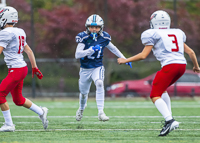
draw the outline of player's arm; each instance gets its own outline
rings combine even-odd
[[[120,58],[124,58],[125,60],[125,56],[121,53],[117,47],[110,42],[109,43],[106,47],[114,54],[118,57]]]
[[[32,66],[32,68],[33,68],[37,67],[35,57],[33,52],[29,46],[27,44],[24,48],[24,52],[27,54]]]
[[[5,47],[0,46],[0,54],[3,52],[4,48]]]
[[[110,42],[109,43],[106,47],[114,54],[117,56],[117,57],[126,59],[124,55],[120,52],[118,48]],[[129,63],[125,63],[128,65],[132,68],[131,62],[127,62]]]
[[[75,58],[78,59],[83,58],[83,57],[92,55],[95,51],[94,50],[92,47],[92,46],[88,49],[84,50],[85,46],[86,45],[82,43],[78,43],[75,54]]]
[[[126,59],[122,58],[118,58],[118,63],[121,64],[131,62],[133,62],[146,59],[146,58],[150,53],[153,47],[153,45],[146,45],[141,53],[140,53],[136,55]]]
[[[200,70],[198,62],[196,56],[195,52],[188,46],[184,43],[184,52],[188,54],[193,63],[194,67],[193,66],[193,71],[196,72],[200,73]]]
[[[26,54],[27,54],[32,66],[32,76],[33,78],[35,73],[36,75],[39,79],[42,79],[43,76],[41,72],[38,68],[36,64],[36,62],[34,54],[30,47],[27,45],[24,47],[24,52],[26,52]]]

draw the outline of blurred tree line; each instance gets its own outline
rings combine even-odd
[[[85,20],[92,14],[99,14],[104,20],[106,22],[105,29],[112,37],[112,42],[123,52],[125,56],[130,56],[136,54],[141,51],[143,47],[140,38],[142,32],[149,28],[149,19],[151,14],[155,11],[161,9],[166,11],[170,14],[172,22],[171,27],[174,28],[173,15],[174,14],[172,1],[160,0],[162,1],[154,0],[84,0],[33,0],[35,31],[35,41],[37,57],[46,58],[74,58],[77,43],[75,41],[75,36],[80,32],[85,31]],[[177,2],[177,6],[178,28],[182,29],[186,33],[187,39],[187,44],[197,52],[197,57],[200,53],[199,49],[200,43],[200,1],[187,1],[181,0]],[[7,5],[15,7],[19,13],[19,22],[16,26],[22,28],[27,32],[28,43],[30,43],[31,27],[30,21],[31,19],[30,13],[31,11],[30,0],[7,0]],[[109,52],[107,56],[111,58],[115,56]]]

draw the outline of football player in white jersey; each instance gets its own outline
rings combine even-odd
[[[31,110],[38,114],[39,116],[42,121],[44,129],[46,129],[48,125],[47,115],[48,109],[45,107],[40,107],[33,103],[28,99],[23,97],[22,92],[23,85],[23,81],[26,76],[28,72],[27,64],[24,60],[23,54],[23,51],[27,54],[32,66],[32,76],[36,75],[39,79],[42,79],[43,75],[37,67],[34,55],[32,51],[26,42],[26,35],[23,29],[13,27],[18,21],[18,13],[16,9],[12,7],[7,6],[0,9],[0,28],[2,29],[0,32],[0,55],[3,51],[4,57],[4,59],[9,70],[8,69],[8,74],[6,78],[2,80],[1,84],[0,85],[0,107],[2,111],[5,121],[4,125],[0,128],[0,132],[14,132],[15,130],[15,126],[13,123],[8,103],[7,104],[6,97],[10,91],[13,99],[13,102],[18,106],[22,106]]]
[[[106,47],[113,53],[118,57],[123,58],[125,58],[123,54],[109,41],[111,41],[111,37],[107,32],[103,31],[104,23],[103,19],[98,15],[94,14],[87,19],[85,25],[86,29],[87,30],[80,33],[76,36],[76,42],[78,43],[76,51],[75,56],[76,59],[80,59],[81,66],[79,76],[80,74],[79,85],[80,94],[79,98],[80,102],[80,106],[76,113],[76,120],[79,121],[81,120],[83,116],[83,112],[86,106],[88,95],[92,81],[93,81],[96,86],[96,99],[98,111],[98,117],[100,121],[107,121],[110,119],[105,114],[103,110],[104,108],[104,95],[105,97],[104,88],[104,72],[105,70],[102,62],[103,58],[103,52]],[[130,67],[131,67],[131,63],[127,63]]]
[[[169,14],[164,11],[160,10],[153,13],[150,18],[150,25],[151,29],[144,31],[141,36],[141,40],[145,47],[142,52],[138,54],[127,59],[119,58],[118,61],[119,64],[137,61],[145,59],[149,54],[152,50],[154,55],[157,59],[157,60],[161,62],[162,70],[158,71],[153,81],[152,85],[152,89],[150,97],[158,110],[162,114],[165,119],[165,124],[160,132],[159,136],[166,136],[170,132],[175,129],[179,127],[179,123],[172,118],[171,105],[170,97],[166,91],[167,88],[174,83],[184,74],[186,67],[186,60],[184,56],[184,52],[188,54],[192,61],[194,66],[193,69],[194,72],[200,73],[200,69],[194,51],[185,44],[186,40],[186,35],[182,30],[178,29],[170,29],[171,20]]]

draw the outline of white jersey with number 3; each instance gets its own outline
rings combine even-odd
[[[8,68],[18,68],[25,67],[27,65],[22,54],[24,49],[24,46],[27,45],[26,40],[26,35],[23,29],[13,27],[9,27],[0,31],[0,46],[4,47],[3,53],[5,57],[4,56],[4,61],[5,61]]]
[[[184,42],[186,41],[186,37],[184,32],[182,30],[178,29],[150,29],[145,31],[144,31],[141,36],[142,43],[146,46],[147,45],[152,45],[154,46],[152,50],[154,55],[161,63],[161,65],[162,67],[169,64],[175,63],[182,64],[186,64],[186,60],[184,56]]]

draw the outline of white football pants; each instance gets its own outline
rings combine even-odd
[[[96,99],[98,111],[103,111],[104,105],[104,98],[105,94],[104,87],[104,73],[105,71],[104,66],[99,67],[90,69],[80,68],[79,77],[80,75],[79,83],[80,97],[79,95],[80,105],[80,109],[83,111],[86,105],[86,104],[92,81],[94,81],[94,82],[96,86]]]

